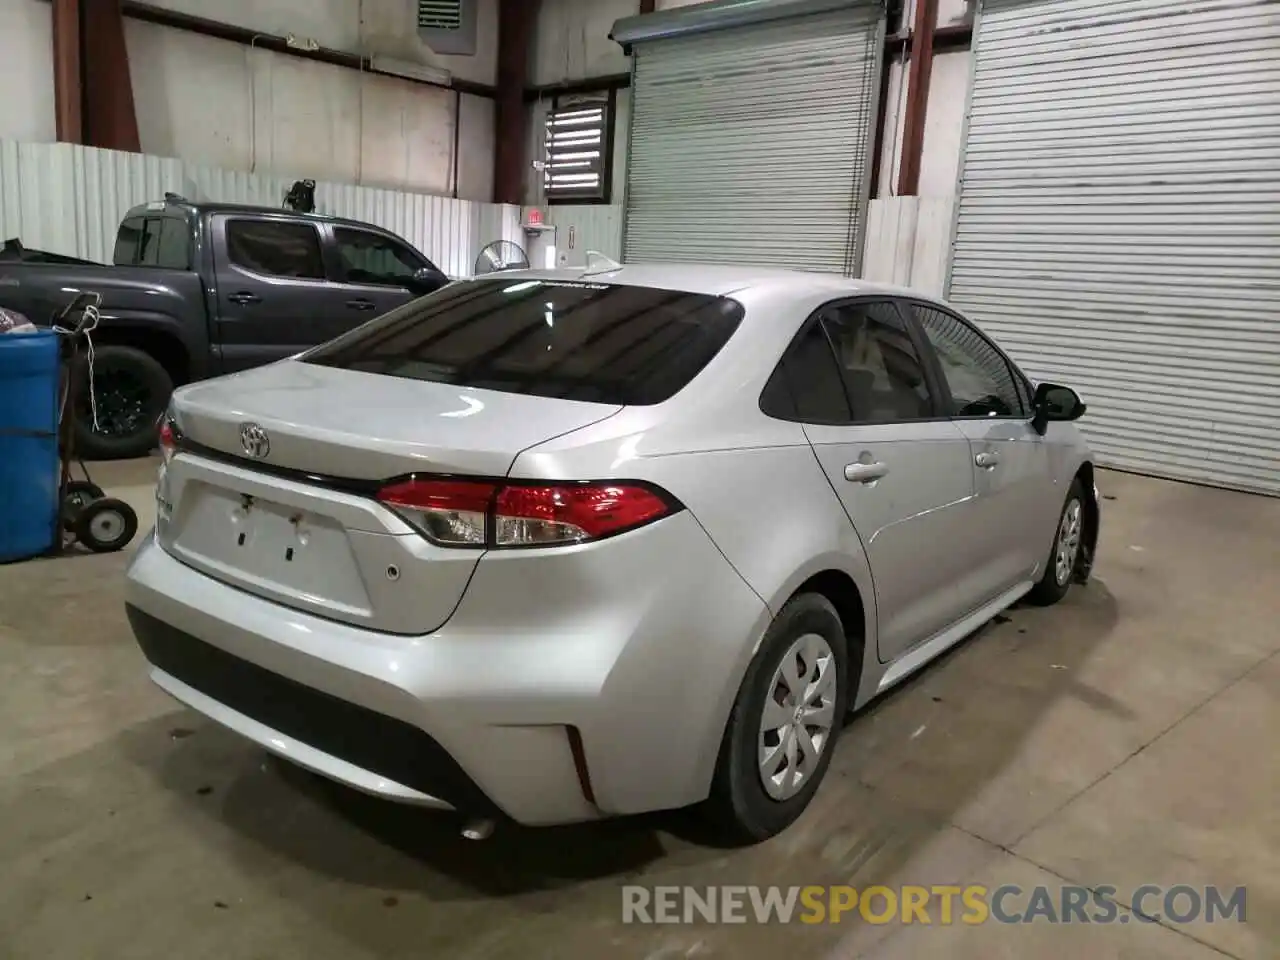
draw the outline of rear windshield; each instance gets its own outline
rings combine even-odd
[[[665,401],[690,382],[720,350],[739,325],[744,310],[735,300],[703,294],[610,284],[489,278],[455,283],[389,313],[302,356],[304,362],[383,375],[499,391],[617,405],[649,405]]]

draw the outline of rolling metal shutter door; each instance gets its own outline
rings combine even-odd
[[[623,259],[629,262],[680,261],[769,264],[852,274],[859,268],[883,43],[883,12],[879,3],[862,0],[840,10],[635,44]]]
[[[1033,377],[1074,385],[1090,407],[1081,427],[1105,464],[1144,473],[1280,495],[1280,85],[1280,5],[1249,0],[984,0],[978,15],[974,77],[948,296],[1002,343]]]

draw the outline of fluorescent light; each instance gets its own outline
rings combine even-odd
[[[448,71],[428,65],[399,60],[393,58],[376,55],[370,58],[370,68],[376,72],[393,75],[428,83],[447,86],[452,84],[452,76]]]

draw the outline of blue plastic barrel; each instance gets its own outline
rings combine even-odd
[[[57,527],[60,462],[57,436],[60,371],[58,335],[46,330],[32,333],[12,333],[0,335],[0,562],[24,559],[44,553],[54,547]]]

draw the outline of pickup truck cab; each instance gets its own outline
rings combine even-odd
[[[274,362],[333,338],[405,302],[438,289],[450,280],[430,260],[397,235],[367,223],[286,210],[217,203],[196,203],[174,196],[129,210],[118,229],[112,266],[26,251],[11,258],[0,257],[0,306],[15,310],[40,326],[82,289],[102,293],[101,322],[94,335],[94,392],[97,426],[87,397],[75,414],[79,452],[95,460],[145,455],[155,443],[155,426],[175,386]]]

